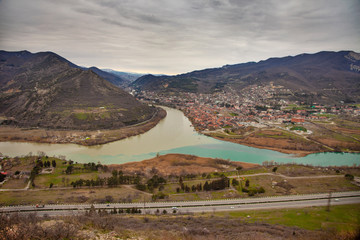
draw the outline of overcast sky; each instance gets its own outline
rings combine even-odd
[[[28,50],[32,52],[53,51],[78,65],[90,67],[109,68],[116,70],[149,73],[177,74],[195,70],[243,62],[264,60],[270,57],[279,57],[304,53],[313,53],[324,50],[352,50],[360,52],[360,0],[0,0],[0,49],[11,51]]]

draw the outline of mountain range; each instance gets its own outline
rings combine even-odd
[[[140,77],[147,74],[137,73],[129,72],[125,72],[117,71],[110,69],[101,69],[102,71],[107,72],[113,75],[117,76],[126,81],[130,82],[130,83],[136,80]]]
[[[0,108],[1,124],[9,124],[24,127],[38,127],[56,129],[79,129],[83,130],[98,129],[114,129],[138,123],[151,118],[155,112],[155,108],[141,103],[125,91],[111,83],[118,85],[121,80],[105,72],[101,73],[96,68],[83,69],[60,56],[51,52],[31,53],[27,51],[14,52],[0,51]]]
[[[313,54],[304,54],[279,58],[272,58],[262,61],[231,65],[226,65],[222,67],[195,71],[174,76],[162,76],[146,75],[141,77],[131,84],[132,86],[140,90],[156,91],[164,93],[177,92],[211,93],[222,91],[227,88],[231,88],[238,92],[242,91],[251,85],[256,85],[261,86],[269,83],[287,88],[296,93],[292,96],[292,100],[302,100],[311,99],[315,101],[327,103],[335,103],[340,101],[349,102],[360,102],[360,54],[352,51],[346,51],[334,52],[324,51]]]

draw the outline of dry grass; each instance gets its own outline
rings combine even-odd
[[[22,189],[26,187],[28,182],[28,179],[23,178],[21,179],[10,179],[10,180],[5,182],[2,187],[4,189]]]
[[[230,161],[218,159],[207,158],[199,157],[191,155],[177,154],[167,154],[152,159],[146,160],[139,162],[135,162],[127,163],[119,165],[110,165],[110,167],[115,169],[122,170],[123,172],[128,174],[139,173],[145,174],[147,176],[151,176],[156,173],[164,176],[175,175],[179,176],[189,174],[197,174],[208,173],[218,171],[226,171],[235,170],[237,166],[241,166],[245,169],[253,168],[259,166],[256,164],[241,162]]]
[[[90,189],[86,188],[82,189],[75,189],[59,190],[61,189],[43,190],[39,191],[33,190],[17,192],[0,192],[1,205],[35,204],[41,203],[43,204],[64,203],[106,203],[106,196],[111,196],[114,202],[130,202],[128,201],[136,202],[143,201],[144,197],[146,201],[151,201],[151,195],[144,193],[142,193],[134,189],[124,187],[110,188],[104,187],[106,188],[94,188]]]
[[[347,237],[341,239],[355,239],[357,232],[347,232],[343,233],[328,229],[314,231],[302,229],[295,227],[279,225],[273,225],[261,222],[250,222],[242,218],[214,216],[196,216],[189,215],[181,216],[122,216],[102,214],[94,214],[86,216],[74,216],[50,219],[46,218],[40,218],[33,215],[25,216],[14,215],[9,218],[0,215],[0,239],[82,239],[163,239],[211,240],[220,239],[284,239],[303,240],[323,239],[325,240],[340,239],[339,237]]]

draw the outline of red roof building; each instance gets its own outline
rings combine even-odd
[[[305,119],[303,118],[292,118],[291,121],[293,123],[304,123],[305,121]]]

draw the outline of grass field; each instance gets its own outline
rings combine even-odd
[[[67,203],[95,203],[118,202],[130,202],[128,201],[137,202],[145,200],[150,202],[151,198],[151,194],[142,193],[134,189],[123,187],[109,188],[105,187],[103,188],[97,188],[69,189],[65,190],[59,189],[43,190],[39,191],[31,190],[33,191],[10,192],[0,192],[0,205],[10,205],[33,204],[44,204]]]
[[[134,201],[134,202],[146,200],[150,201],[152,194],[160,192],[156,189],[153,193],[141,192],[128,185],[112,188],[105,187],[101,188],[61,189],[54,188],[46,190],[41,189],[35,190],[16,192],[0,192],[0,204],[5,205],[21,204],[52,203],[84,203],[107,202],[106,196],[114,202]],[[257,194],[254,196],[279,196],[289,194],[303,194],[359,190],[360,188],[341,176],[339,177],[313,179],[309,178],[295,179],[285,179],[279,176],[273,176],[266,175],[262,176],[256,176],[246,177],[250,182],[250,188],[256,188],[263,187],[266,193]],[[161,192],[168,196],[164,199],[173,201],[196,200],[219,199],[239,197],[248,197],[248,193],[242,192],[241,187],[227,189],[219,191],[215,191],[205,192],[207,191],[185,193],[181,190],[178,194],[175,189],[181,186],[177,183],[170,183],[165,185]],[[206,180],[194,180],[183,182],[190,187],[199,183],[204,184]],[[242,181],[240,185],[245,186],[245,181]]]
[[[228,216],[232,218],[241,218],[250,223],[257,222],[264,222],[272,224],[279,224],[287,226],[295,226],[301,228],[310,230],[329,229],[335,229],[338,231],[354,231],[360,228],[360,203],[355,205],[345,205],[331,206],[330,211],[326,211],[325,207],[315,207],[296,209],[287,209],[265,210],[255,210],[249,211],[229,212],[215,213],[215,216]]]

